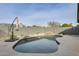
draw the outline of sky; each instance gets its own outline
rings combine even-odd
[[[56,21],[60,23],[69,23],[76,24],[77,22],[77,4],[73,3],[74,4],[69,3],[71,4],[65,3],[43,3],[37,4],[39,3],[35,4],[37,3],[30,3],[32,4],[26,3],[8,3],[10,4],[6,3],[2,4],[4,3],[1,4],[0,2],[0,23],[12,23],[12,21],[16,18],[14,17],[19,17],[20,22],[21,22],[26,25],[47,25],[48,22],[53,21],[51,22]]]

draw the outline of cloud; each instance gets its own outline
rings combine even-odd
[[[50,21],[57,21],[63,23],[74,23],[75,22],[76,24],[76,11],[77,7],[76,6],[75,7],[73,3],[73,5],[72,4],[59,8],[55,9],[51,9],[47,11],[48,10],[37,11],[34,13],[30,15],[25,17],[26,22],[24,23],[32,25],[33,24],[42,25],[40,24],[45,25]]]
[[[70,22],[75,23],[76,23],[76,19],[75,21],[77,15],[76,12],[77,12],[77,8],[76,4],[3,4],[1,5],[0,3],[0,22],[4,22],[11,23],[16,16],[19,16],[20,17],[22,22],[27,25],[34,25],[32,24],[41,25],[45,25],[50,21],[54,21],[52,20],[57,21],[63,23],[67,22],[70,23],[68,22],[72,23]]]

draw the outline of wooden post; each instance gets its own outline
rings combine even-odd
[[[12,32],[11,39],[14,40],[14,29],[12,27]]]

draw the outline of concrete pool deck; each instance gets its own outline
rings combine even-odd
[[[62,37],[57,38],[57,39],[60,43],[61,44],[57,46],[59,47],[58,51],[57,51],[53,53],[24,53],[16,52],[14,49],[13,51],[13,47],[12,49],[13,45],[18,41],[12,42],[8,42],[0,41],[0,56],[79,56],[79,46],[78,48],[79,42],[79,35],[65,35]]]

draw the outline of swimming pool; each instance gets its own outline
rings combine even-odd
[[[50,38],[31,38],[27,40],[28,39],[23,39],[16,43],[15,47],[14,45],[14,50],[18,52],[25,53],[52,53],[57,51],[58,49],[58,45],[56,39],[57,38],[52,38],[54,37]]]

